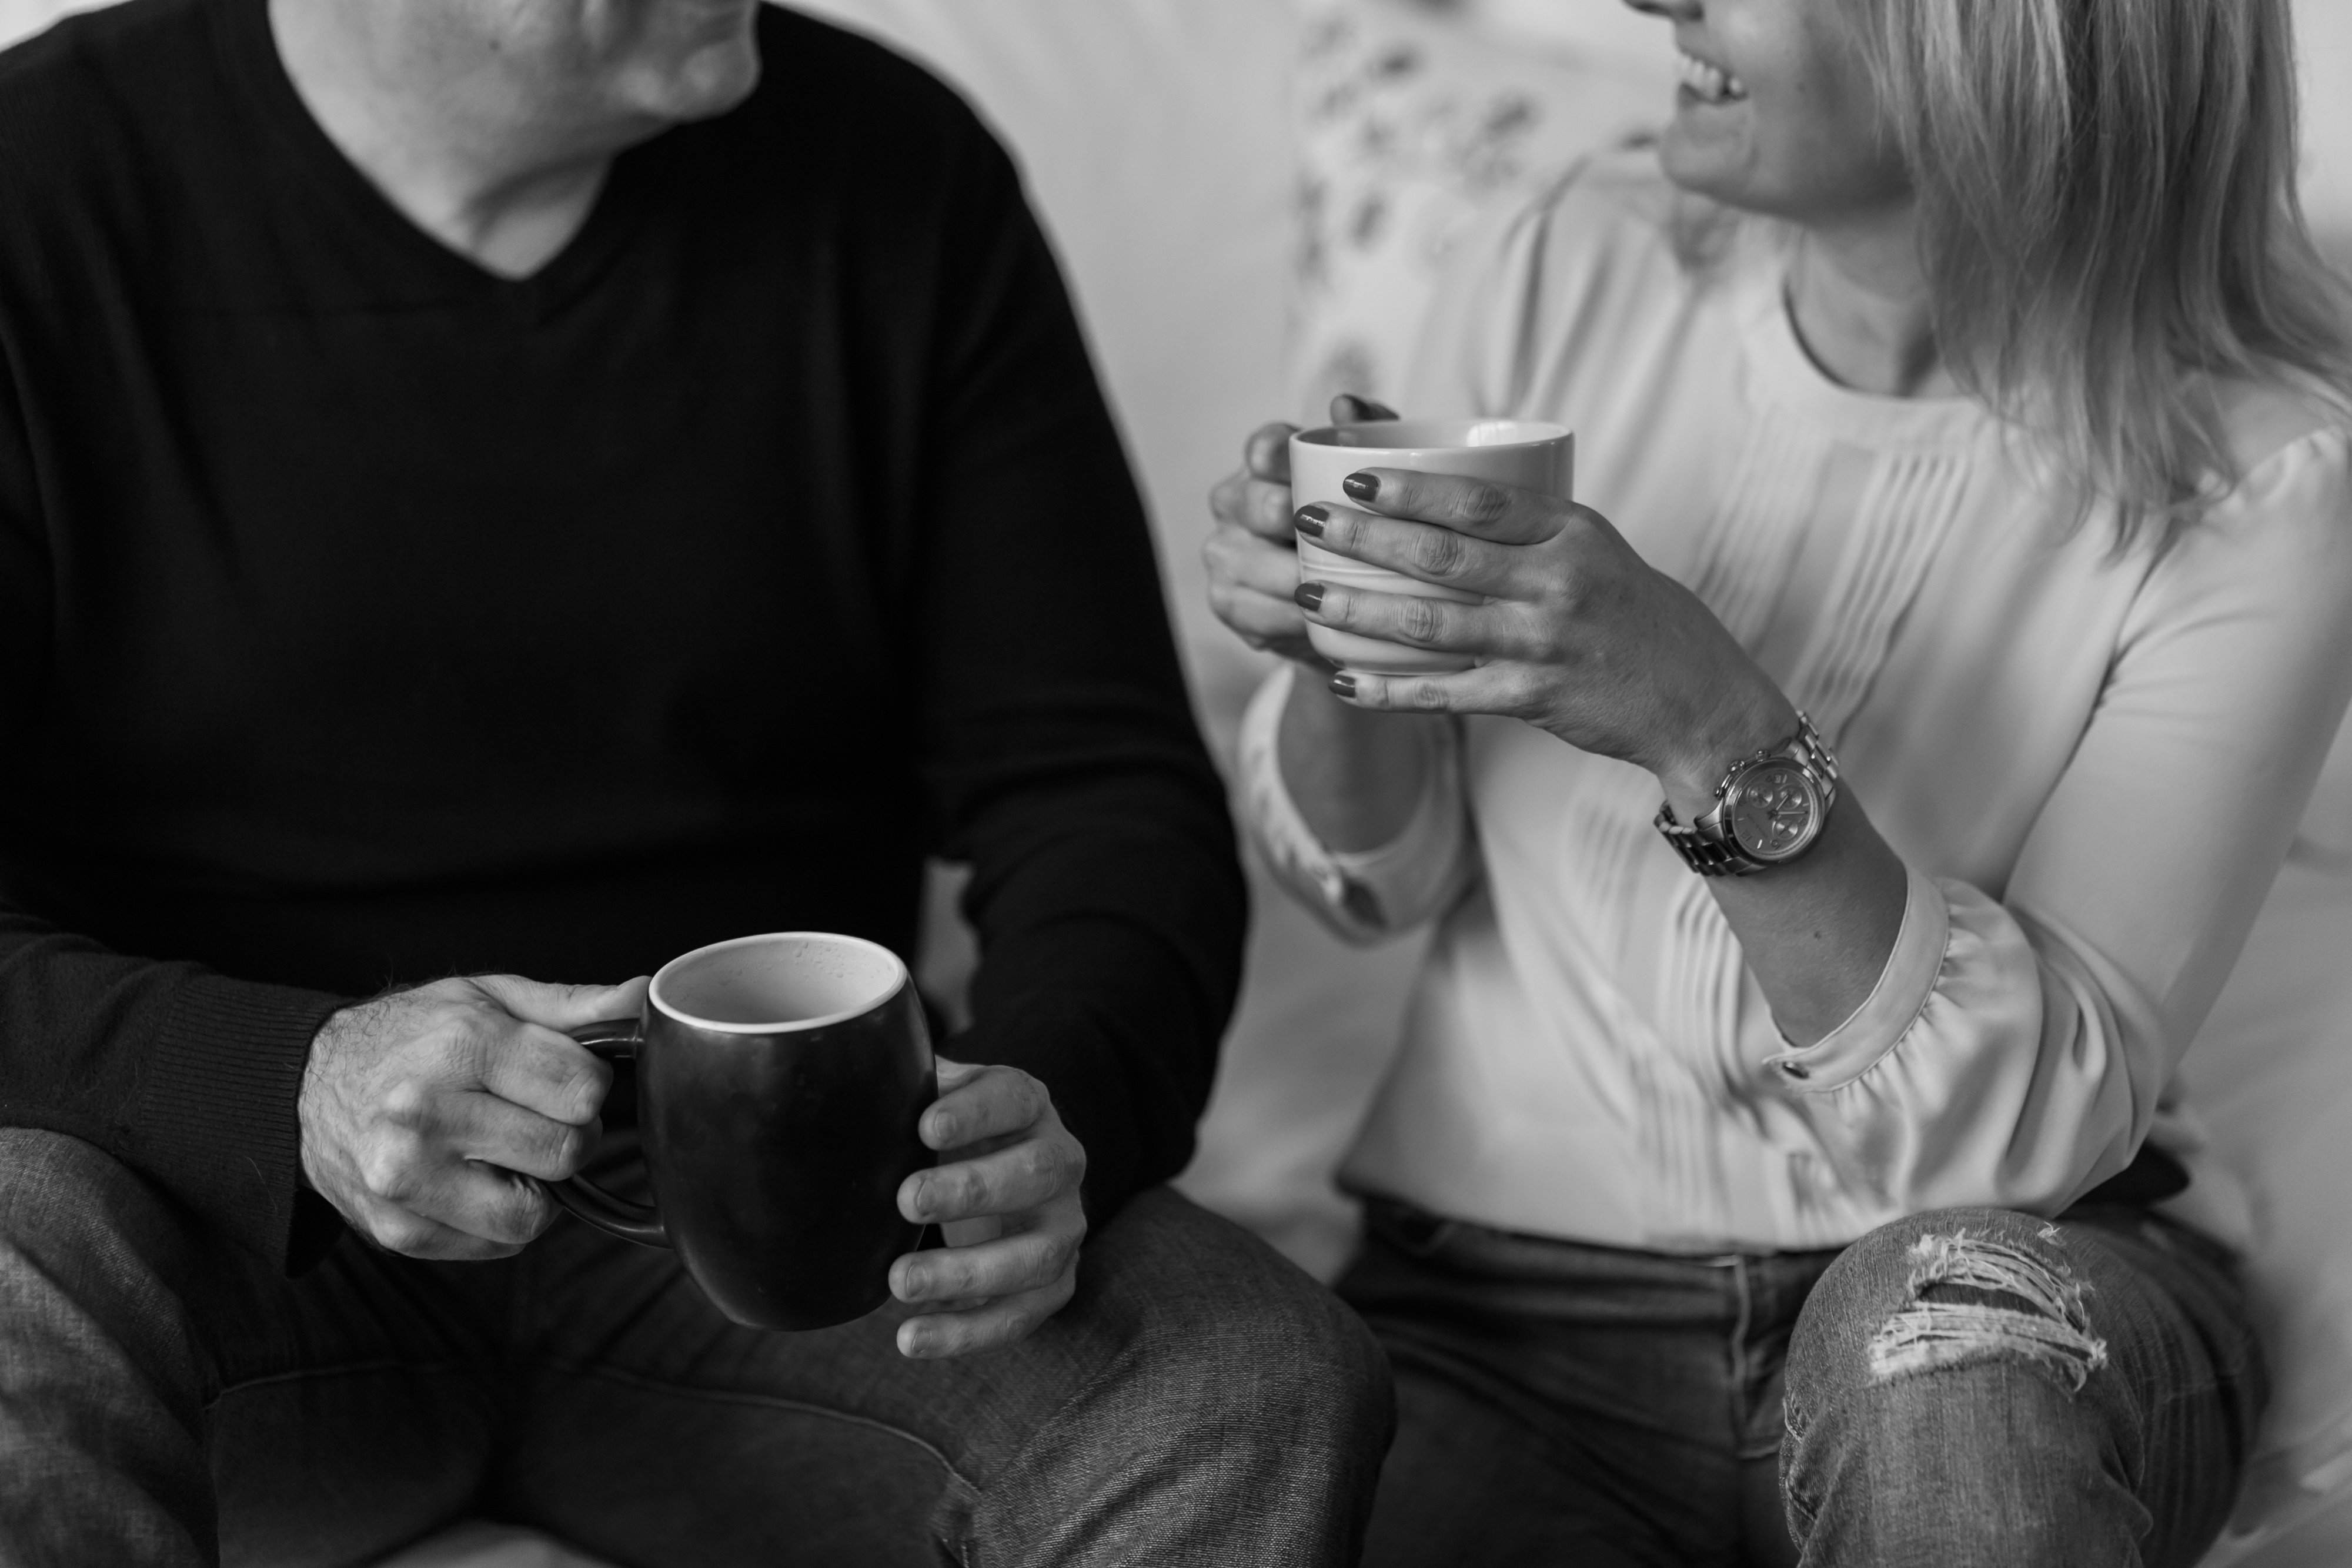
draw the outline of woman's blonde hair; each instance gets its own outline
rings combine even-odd
[[[2150,532],[2167,539],[2241,477],[2225,425],[2221,390],[2231,380],[2285,385],[2343,412],[2352,404],[2352,342],[2336,279],[2313,246],[2297,197],[2297,90],[2289,0],[1846,0],[1864,37],[1915,185],[1942,355],[1969,390],[2013,422],[2050,440],[2090,505],[2103,498],[2116,507],[2123,546]]]

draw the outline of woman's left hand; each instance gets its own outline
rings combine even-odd
[[[1302,508],[1299,528],[1334,551],[1429,582],[1486,596],[1475,605],[1302,581],[1297,597],[1312,621],[1368,637],[1474,656],[1476,667],[1453,674],[1401,677],[1343,672],[1333,689],[1362,708],[1506,715],[1525,720],[1580,748],[1646,767],[1676,796],[1703,801],[1730,759],[1781,739],[1795,729],[1794,707],[1700,599],[1645,562],[1599,512],[1535,492],[1454,476],[1380,468],[1349,479],[1353,506]]]

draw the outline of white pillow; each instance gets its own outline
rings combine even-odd
[[[2272,1365],[2273,1402],[2232,1535],[2213,1563],[2352,1562],[2352,1539],[2341,1539],[2339,1558],[2252,1550],[2352,1497],[2352,727],[2338,736],[2293,850],[2211,1018],[2183,1062],[2184,1077],[2218,1151],[2238,1172],[2252,1200],[2256,1241],[2245,1265]],[[2337,1533],[2352,1531],[2352,1515],[2338,1508]]]

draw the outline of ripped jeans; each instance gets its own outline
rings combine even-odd
[[[1968,1209],[1921,1215],[1882,1228],[1843,1250],[1697,1259],[1574,1244],[1497,1231],[1374,1199],[1363,1256],[1339,1287],[1388,1349],[1396,1376],[1399,1427],[1375,1503],[1366,1568],[1435,1565],[1837,1565],[1854,1568],[2190,1567],[2226,1522],[2266,1391],[2260,1356],[2226,1253],[2200,1236],[2136,1206],[2081,1205],[2053,1224],[2008,1210]]]

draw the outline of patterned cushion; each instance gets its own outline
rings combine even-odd
[[[1581,154],[1641,137],[1664,112],[1671,83],[1663,25],[1655,60],[1644,69],[1611,57],[1483,33],[1445,10],[1407,0],[1322,0],[1307,11],[1296,96],[1299,141],[1297,328],[1293,359],[1294,415],[1316,423],[1333,392],[1393,397],[1449,241],[1491,203],[1506,202]]]

